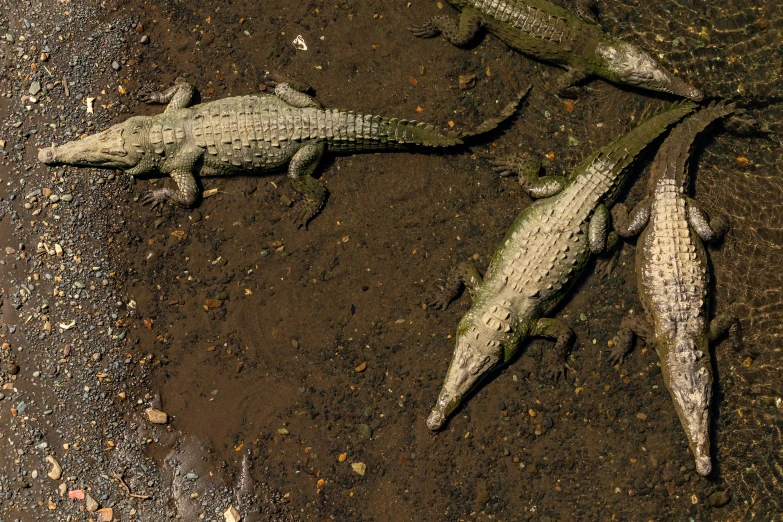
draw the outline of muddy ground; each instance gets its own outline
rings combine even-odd
[[[744,254],[742,230],[710,252],[716,284],[715,310],[738,306],[751,350],[735,354],[725,343],[716,348],[715,469],[709,478],[698,476],[653,352],[641,345],[617,368],[604,362],[622,316],[640,308],[633,269],[634,243],[626,244],[610,277],[589,272],[558,312],[577,333],[565,383],[546,380],[541,362],[551,343],[538,339],[476,392],[438,434],[424,424],[450,360],[456,324],[469,307],[467,294],[442,313],[422,305],[456,262],[472,259],[481,271],[517,213],[531,202],[513,179],[494,174],[486,158],[520,150],[541,158],[548,174],[560,174],[671,99],[591,81],[574,103],[564,103],[550,88],[562,71],[528,60],[489,35],[467,49],[411,37],[405,27],[452,9],[433,2],[139,2],[47,2],[5,6],[2,93],[4,161],[0,169],[0,231],[4,260],[0,277],[4,398],[0,412],[0,520],[87,520],[86,503],[57,491],[84,490],[119,520],[223,520],[223,510],[234,504],[247,520],[706,520],[770,520],[779,515],[779,481],[758,466],[749,477],[726,466],[740,438],[777,447],[779,418],[774,405],[765,425],[727,399],[756,384],[779,393],[766,374],[750,383],[749,371],[780,356],[765,328],[776,311],[743,297],[756,282],[732,285]],[[327,205],[305,230],[293,226],[299,199],[284,175],[200,179],[203,190],[218,189],[192,210],[142,207],[139,196],[171,179],[133,180],[119,172],[47,168],[36,162],[37,148],[97,130],[136,114],[154,114],[163,109],[139,104],[135,93],[167,87],[180,75],[196,85],[202,101],[258,92],[266,70],[283,71],[312,85],[323,105],[467,128],[493,115],[528,83],[534,88],[514,120],[463,148],[434,153],[419,151],[328,157],[317,174],[331,192]],[[727,158],[751,157],[736,164],[733,175],[768,182],[767,195],[781,191],[773,176],[775,140],[715,134],[700,148],[695,193],[713,214],[725,209],[734,222],[757,194],[734,180],[727,184]],[[640,201],[645,189],[643,162],[627,201]],[[143,413],[150,406],[167,412],[167,425],[152,425]],[[64,465],[62,480],[47,479],[50,453]],[[772,246],[783,244],[775,220],[763,236]],[[459,89],[458,75],[475,74],[475,87]],[[40,80],[44,88],[31,103],[31,82]],[[85,115],[86,98],[95,96],[95,115]],[[308,47],[302,52],[291,43],[300,34]],[[727,193],[730,203],[703,195]]]

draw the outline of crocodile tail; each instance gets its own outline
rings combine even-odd
[[[737,112],[736,104],[721,102],[712,102],[710,105],[693,114],[673,129],[661,146],[652,167],[652,172],[667,176],[687,176],[688,171],[687,166],[690,156],[691,149],[698,135],[717,120]],[[667,165],[675,165],[675,169],[666,168]],[[651,182],[655,182],[656,176],[652,176]]]
[[[506,105],[497,116],[486,120],[474,128],[461,133],[460,137],[464,139],[483,134],[494,129],[515,114],[522,100],[527,96],[533,85],[529,85],[517,94],[516,98]]]

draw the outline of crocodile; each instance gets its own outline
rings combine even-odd
[[[709,343],[727,332],[736,350],[741,344],[740,323],[734,315],[724,313],[708,321],[708,293],[709,283],[708,262],[702,242],[718,240],[728,229],[727,223],[719,218],[710,220],[694,201],[687,197],[690,150],[697,136],[713,122],[735,112],[734,105],[714,104],[690,116],[674,129],[664,142],[652,163],[648,196],[629,213],[624,205],[618,204],[611,210],[615,230],[620,237],[631,237],[641,233],[636,249],[636,264],[638,289],[645,313],[626,317],[622,322],[617,343],[608,360],[613,364],[619,363],[631,348],[635,334],[653,345],[660,359],[664,384],[671,394],[678,417],[685,430],[688,442],[695,459],[697,473],[707,476],[711,470],[709,430],[712,384]]]
[[[141,94],[140,99],[146,103],[168,104],[163,113],[153,116],[136,116],[83,139],[39,150],[39,160],[46,165],[68,165],[120,169],[133,176],[158,173],[171,176],[178,187],[154,190],[143,197],[141,203],[154,205],[167,201],[186,208],[194,206],[200,194],[193,172],[203,176],[269,172],[288,164],[288,175],[295,190],[302,195],[305,203],[295,218],[295,224],[306,225],[323,207],[327,194],[325,186],[312,175],[326,150],[348,153],[397,149],[413,146],[446,147],[462,144],[464,139],[489,131],[513,114],[530,87],[523,90],[496,116],[467,131],[439,131],[435,125],[409,120],[383,117],[339,109],[324,109],[318,101],[306,93],[308,85],[290,80],[278,81],[273,76],[265,80],[273,92],[254,95],[231,97],[191,106],[195,87],[181,80],[165,91]]]
[[[517,173],[524,189],[534,198],[540,198],[520,213],[496,250],[483,280],[475,267],[465,263],[458,265],[441,294],[428,301],[435,308],[445,308],[457,295],[464,283],[473,298],[472,306],[459,323],[454,354],[436,403],[427,420],[430,430],[438,430],[471,390],[496,368],[512,359],[523,340],[534,335],[557,339],[554,348],[548,355],[550,366],[549,377],[556,380],[565,374],[565,355],[573,335],[568,325],[559,319],[546,317],[564,298],[585,269],[592,254],[606,252],[618,237],[608,232],[609,212],[607,208],[615,199],[627,176],[628,167],[644,149],[672,125],[694,110],[696,105],[689,101],[682,101],[655,115],[586,158],[567,176],[538,176],[538,166],[521,155],[515,154],[492,161],[495,168],[501,174]]]
[[[582,1],[576,15],[546,0],[447,0],[461,12],[459,23],[449,16],[437,16],[428,22],[410,27],[410,31],[417,37],[432,37],[442,34],[452,45],[463,46],[470,43],[482,27],[519,52],[539,60],[559,65],[568,71],[558,82],[557,91],[565,95],[570,87],[592,74],[615,83],[678,95],[698,102],[704,98],[702,92],[664,69],[647,53],[632,43],[614,38],[604,32]]]

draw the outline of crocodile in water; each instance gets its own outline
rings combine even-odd
[[[275,94],[230,97],[189,107],[195,88],[184,82],[179,82],[166,91],[141,96],[145,103],[168,103],[164,113],[153,116],[136,116],[84,139],[40,150],[38,160],[49,165],[70,165],[121,169],[130,175],[169,174],[177,184],[177,189],[164,188],[149,192],[141,202],[156,204],[167,200],[184,207],[192,207],[200,194],[193,174],[220,175],[269,172],[288,164],[288,175],[295,189],[303,196],[305,202],[295,221],[305,225],[322,207],[326,198],[326,187],[312,175],[326,149],[349,153],[395,149],[411,146],[445,147],[461,144],[462,139],[488,131],[513,114],[529,88],[525,90],[496,117],[488,120],[468,132],[440,132],[434,125],[415,121],[362,114],[340,109],[324,109],[314,98],[304,93],[308,86],[291,82],[277,83],[271,82]]]
[[[517,171],[520,181],[532,197],[543,198],[529,206],[518,216],[495,253],[483,282],[476,269],[462,263],[456,277],[447,285],[442,298],[430,303],[437,308],[445,307],[459,290],[460,278],[473,295],[473,305],[459,323],[454,354],[436,404],[427,421],[429,429],[438,430],[469,391],[496,367],[509,361],[517,351],[521,341],[531,336],[543,336],[557,339],[552,355],[550,375],[556,378],[564,372],[566,349],[573,335],[570,328],[560,320],[546,317],[566,295],[585,268],[592,254],[605,251],[608,243],[607,226],[609,215],[606,205],[612,203],[627,177],[627,168],[638,154],[673,124],[695,109],[695,103],[682,102],[650,118],[627,134],[617,138],[579,164],[567,178],[556,176],[537,177],[537,169],[524,169],[521,157],[515,156],[495,162],[496,169],[502,172]]]
[[[565,67],[568,72],[560,81],[559,92],[591,75],[599,76],[612,82],[678,95],[700,102],[704,93],[663,69],[648,53],[633,44],[607,35],[589,14],[589,9],[581,9],[578,16],[546,0],[448,0],[461,11],[459,23],[449,16],[437,16],[427,23],[409,28],[416,37],[432,37],[442,33],[449,42],[459,46],[469,43],[483,26],[511,47],[528,56]]]
[[[622,320],[618,344],[610,356],[610,363],[620,362],[632,345],[634,333],[648,341],[655,349],[660,359],[663,380],[672,397],[677,414],[684,428],[700,474],[707,475],[711,470],[709,427],[713,379],[711,373],[709,343],[727,331],[736,349],[741,345],[739,323],[734,315],[722,314],[708,322],[708,263],[702,242],[718,239],[727,229],[726,223],[715,218],[711,222],[687,194],[690,149],[697,135],[714,121],[735,112],[733,105],[712,105],[687,118],[670,133],[658,152],[651,168],[650,195],[637,205],[629,216],[623,204],[613,207],[613,221],[618,235],[628,237],[641,233],[637,246],[636,268],[638,289],[647,316],[634,315]]]

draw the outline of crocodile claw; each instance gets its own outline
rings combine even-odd
[[[545,374],[546,378],[556,383],[562,378],[565,380],[566,376],[567,365],[564,363],[559,363],[551,365]]]
[[[138,94],[138,98],[142,103],[147,104],[157,104],[161,103],[161,92],[143,92]]]
[[[151,208],[155,208],[159,204],[163,204],[170,198],[172,191],[169,189],[159,189],[146,193],[140,200],[141,204],[144,205],[151,204]]]
[[[447,296],[440,294],[438,295],[434,295],[429,298],[425,301],[427,305],[434,309],[439,310],[446,310],[452,300]]]
[[[323,206],[321,203],[315,200],[305,199],[301,205],[299,210],[296,214],[293,223],[298,229],[304,227],[305,231],[309,223],[320,211]]]
[[[410,26],[408,29],[415,37],[424,38],[429,38],[437,36],[440,34],[440,30],[431,22],[427,22],[422,24]]]
[[[624,357],[626,353],[625,350],[616,348],[612,350],[606,359],[606,362],[610,364],[610,366],[614,366],[618,364],[622,364],[624,360]]]

